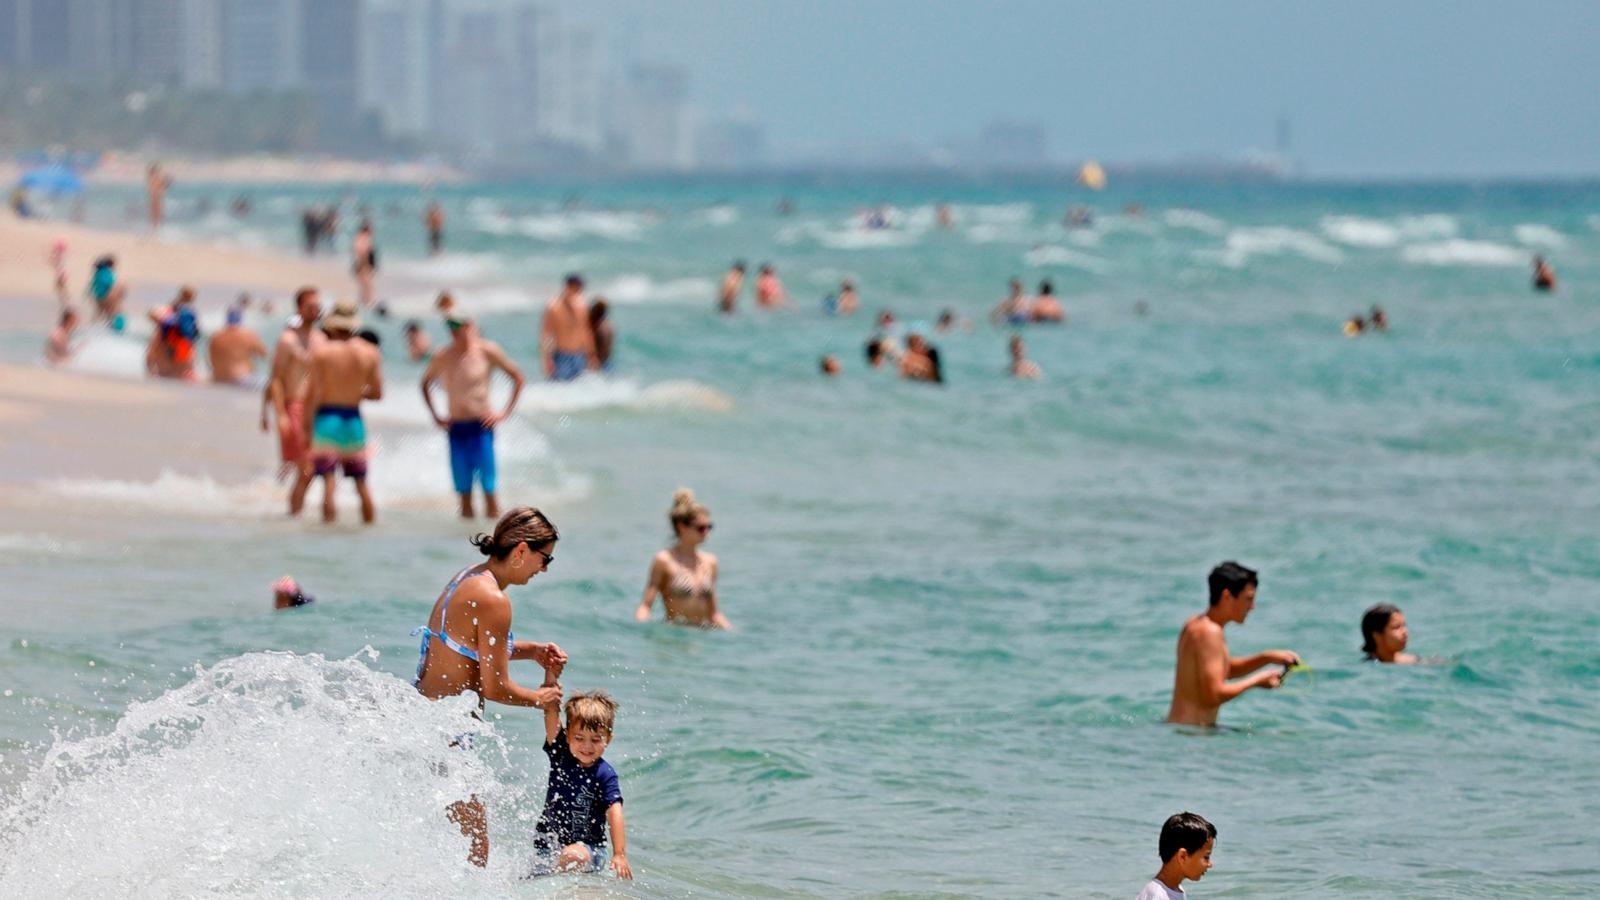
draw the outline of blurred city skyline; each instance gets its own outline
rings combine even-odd
[[[1030,170],[1069,166],[1086,158],[1158,168],[1343,177],[1585,176],[1600,173],[1593,152],[1600,100],[1588,87],[1599,76],[1600,5],[1545,3],[1511,9],[1484,2],[1381,4],[1364,0],[1328,7],[1248,2],[1201,6],[1162,2],[1092,5],[1013,0],[1001,4],[752,0],[742,4],[597,0],[583,4],[537,0],[0,0],[0,83],[35,104],[41,84],[88,86],[114,99],[126,135],[152,98],[195,105],[189,97],[228,97],[248,114],[253,99],[271,94],[305,101],[271,108],[275,116],[314,119],[315,128],[277,129],[282,149],[365,154],[437,154],[469,166],[550,171],[667,171],[835,168]],[[71,120],[54,129],[0,128],[0,149],[16,153],[41,134],[73,134]],[[91,118],[80,91],[57,116]],[[207,152],[163,131],[164,148]]]

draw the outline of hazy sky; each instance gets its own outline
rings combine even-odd
[[[684,62],[693,72],[695,105],[707,111],[738,110],[765,122],[774,151],[861,142],[929,144],[970,132],[995,117],[1037,120],[1049,127],[1054,155],[1065,159],[1164,160],[1199,154],[1231,156],[1273,147],[1275,118],[1289,116],[1295,153],[1312,175],[1600,175],[1600,2],[1589,0],[1519,2],[1376,0],[1205,2],[978,0],[586,0],[559,4],[565,15],[599,24],[619,56]]]

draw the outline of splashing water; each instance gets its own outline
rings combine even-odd
[[[196,669],[193,681],[149,701],[134,703],[110,733],[79,740],[58,740],[0,813],[0,897],[261,895],[314,896],[457,895],[470,884],[506,892],[526,870],[527,817],[506,814],[507,792],[496,776],[506,757],[504,745],[485,722],[477,720],[471,695],[434,702],[421,697],[410,685],[361,661],[372,650],[338,661],[278,652],[249,653]],[[492,861],[487,871],[473,869],[465,861],[466,841],[446,816],[447,805],[475,794],[490,808]],[[473,735],[472,753],[450,745],[462,734]]]

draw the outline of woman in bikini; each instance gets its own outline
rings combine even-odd
[[[658,594],[663,596],[667,621],[707,628],[730,629],[731,625],[719,609],[716,588],[718,562],[715,556],[700,549],[713,527],[708,509],[695,501],[693,493],[687,489],[678,489],[668,516],[676,535],[676,543],[671,547],[656,554],[652,562],[643,597],[634,617],[641,622],[650,620],[653,601]]]
[[[488,559],[457,574],[437,600],[427,624],[411,633],[423,636],[414,686],[432,700],[473,691],[480,700],[543,709],[561,706],[561,687],[556,683],[567,657],[556,644],[513,640],[511,628],[512,606],[504,590],[511,585],[524,585],[550,566],[559,533],[539,510],[526,506],[512,509],[500,519],[492,536],[479,534],[472,542]],[[448,814],[471,842],[468,860],[482,868],[488,861],[488,832],[483,804],[476,797],[450,805]],[[544,669],[544,687],[526,688],[510,679],[509,661],[532,660]],[[470,750],[469,735],[457,740],[455,745]]]

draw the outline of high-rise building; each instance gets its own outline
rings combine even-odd
[[[694,165],[691,128],[687,98],[688,75],[684,67],[662,63],[633,65],[625,79],[619,104],[624,115],[614,124],[620,144],[629,162],[637,168],[660,171],[682,171]]]
[[[66,10],[68,37],[68,73],[73,79],[83,81],[107,81],[125,76],[130,72],[133,53],[133,24],[135,0],[57,0]]]
[[[454,0],[445,7],[441,28],[435,33],[439,43],[435,76],[437,111],[433,124],[436,138],[442,144],[482,157],[516,155],[517,149],[532,144],[540,134],[539,62],[543,11],[531,0]]]
[[[350,133],[358,117],[357,83],[359,67],[360,0],[315,0],[304,7],[302,19],[302,61],[305,84],[315,99],[321,133],[326,137]]]
[[[131,19],[131,43],[128,75],[136,83],[146,85],[180,85],[183,81],[184,59],[186,51],[184,36],[184,0],[134,0]]]
[[[440,5],[432,0],[363,0],[358,44],[357,101],[361,109],[376,113],[384,130],[393,137],[425,138],[432,125],[435,105],[433,86],[436,58],[434,36],[438,34],[437,23]]]
[[[218,0],[224,3],[222,21],[222,69],[224,86],[232,93],[247,93],[261,90],[274,91],[293,89],[303,86],[302,36],[302,0]]]
[[[543,140],[564,145],[586,154],[596,154],[603,147],[605,138],[604,101],[604,57],[601,44],[593,31],[552,20],[548,22],[538,48],[536,84],[538,95],[540,136]]]
[[[0,0],[0,67],[23,73],[54,74],[67,71],[69,63],[69,8],[66,0]]]
[[[224,82],[223,63],[224,53],[223,30],[223,8],[220,0],[181,0],[180,13],[180,81],[184,87],[194,90],[218,90]]]

